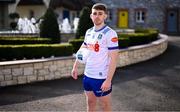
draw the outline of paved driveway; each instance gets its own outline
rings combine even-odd
[[[113,102],[113,110],[116,111],[149,111],[147,110],[156,111],[161,111],[180,110],[180,37],[169,37],[169,45],[167,51],[163,54],[151,60],[137,64],[117,69],[113,82],[113,90],[112,94]],[[76,82],[72,78],[68,78],[57,80],[41,82],[30,84],[22,85],[7,87],[0,88],[0,111],[62,111],[86,111],[86,104],[85,97],[83,93],[82,85],[81,83],[82,77],[80,77]]]

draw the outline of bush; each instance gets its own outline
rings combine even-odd
[[[18,13],[16,12],[12,13],[10,13],[9,16],[9,18],[13,20],[20,17]]]
[[[0,37],[0,45],[13,45],[28,44],[50,44],[51,43],[51,39],[47,38],[43,38],[33,37]]]
[[[41,44],[36,45],[37,44],[33,45],[12,45],[14,46],[10,45],[0,45],[0,53],[1,51],[0,58],[1,62],[2,60],[6,60],[7,62],[7,60],[18,59],[23,59],[25,57],[27,59],[28,59],[46,57],[44,58],[48,57],[55,56],[71,56],[73,52],[72,51],[72,45],[70,44],[45,44],[39,45]]]
[[[73,39],[68,41],[70,42],[68,43],[72,44],[73,48],[73,53],[76,53],[78,51],[82,44],[84,40],[85,39]]]
[[[135,33],[159,33],[159,30],[154,28],[149,28],[145,29],[141,28],[137,28],[136,30],[135,28]]]
[[[12,30],[16,30],[17,26],[17,22],[10,22],[10,26]]]
[[[43,19],[40,25],[40,37],[45,38],[51,38],[52,42],[55,43],[60,43],[60,34],[59,27],[56,16],[53,10],[54,9],[48,8],[44,16],[42,17]]]
[[[128,47],[130,42],[129,43],[129,38],[118,38],[119,49],[127,48]]]
[[[76,34],[76,39],[78,39],[82,36],[85,36],[86,31],[93,26],[93,23],[91,19],[90,18],[91,11],[89,7],[84,7],[81,12],[80,15],[80,17],[77,29]]]
[[[118,37],[119,49],[128,48],[126,47],[132,46],[146,44],[151,42],[155,40],[157,40],[158,33],[156,33],[158,32],[154,30],[150,31],[147,30],[146,33],[141,33],[125,34],[119,34]],[[82,36],[80,39],[74,39],[69,41],[70,45],[71,43],[73,47],[73,53],[76,53],[78,49],[79,49],[82,44],[84,40]]]

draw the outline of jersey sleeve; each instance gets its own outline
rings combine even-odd
[[[114,50],[119,49],[118,41],[118,37],[116,32],[112,30],[112,31],[109,32],[107,36],[108,36],[107,42],[108,50]]]

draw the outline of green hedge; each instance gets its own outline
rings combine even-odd
[[[147,33],[142,33],[138,32],[140,33],[126,34],[120,34],[118,35],[119,45],[119,49],[126,48],[130,46],[140,45],[149,43],[155,40],[157,40],[158,35],[158,31],[154,30],[150,31],[144,31]],[[79,49],[82,44],[84,39],[80,38],[82,39],[74,39],[69,41],[70,45],[71,43],[73,47],[73,52],[76,53],[78,49]]]
[[[82,44],[84,40],[85,39],[80,38],[82,39],[75,39],[69,40],[69,43],[72,44],[73,48],[73,53],[76,53]]]
[[[20,59],[26,58],[27,59],[37,58],[46,57],[44,58],[54,56],[56,57],[57,56],[68,56],[72,55],[73,51],[72,50],[72,45],[70,44],[41,44],[43,45],[37,44],[33,44],[35,45],[0,45],[0,59],[1,61],[5,60]]]
[[[141,28],[137,28],[136,30],[135,28],[135,33],[159,33],[159,30],[154,28],[149,28],[145,29]]]
[[[52,43],[51,39],[47,38],[32,37],[0,37],[0,45],[14,45],[29,44],[48,44]]]

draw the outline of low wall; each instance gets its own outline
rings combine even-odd
[[[11,61],[4,62],[0,62],[0,86],[6,86],[13,85],[22,84],[40,81],[47,80],[59,79],[63,77],[69,77],[71,74],[72,67],[75,60],[74,57],[70,56],[72,57],[63,57],[57,58],[29,60]],[[159,35],[160,39],[149,44],[131,47],[130,47],[126,49],[121,49],[119,52],[119,59],[117,63],[117,67],[121,67],[132,64],[147,60],[148,60],[161,54],[166,50],[168,45],[167,36],[162,34]],[[78,69],[79,69],[79,75],[83,74],[84,66],[85,65],[80,65]]]

